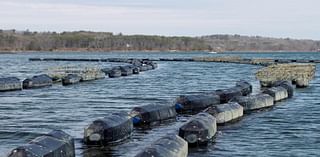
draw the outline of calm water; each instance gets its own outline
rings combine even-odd
[[[179,116],[176,122],[171,122],[154,126],[148,129],[139,129],[134,132],[132,138],[119,145],[107,148],[93,148],[87,149],[81,142],[84,127],[91,121],[120,110],[128,111],[135,106],[159,102],[173,101],[178,95],[199,92],[210,91],[215,89],[231,87],[239,79],[249,80],[254,86],[254,92],[259,92],[259,85],[253,74],[261,67],[250,65],[215,63],[169,62],[158,62],[159,68],[155,70],[142,73],[137,75],[115,79],[106,79],[65,87],[57,84],[52,87],[32,90],[26,90],[15,92],[0,93],[0,156],[3,156],[14,147],[25,143],[36,137],[53,129],[62,129],[76,138],[76,156],[132,156],[148,144],[169,132],[175,132],[181,124],[190,117]],[[308,88],[296,90],[294,98],[278,103],[274,108],[245,116],[240,122],[220,128],[215,143],[210,145],[206,148],[191,150],[189,156],[195,157],[204,156],[320,156],[320,100],[319,96],[320,90],[320,80],[318,75]],[[10,54],[0,55],[0,77],[9,76],[15,76],[21,79],[44,72],[51,67],[68,65],[105,67],[117,65],[114,63],[52,62],[30,62],[27,58],[34,57],[96,58],[121,57],[146,58],[208,56],[214,56],[222,54],[192,53],[76,53],[32,53],[30,54]],[[246,57],[256,57],[304,59],[320,59],[320,54],[314,53],[271,53],[265,54],[247,53],[235,54],[231,53],[226,55],[238,55]]]

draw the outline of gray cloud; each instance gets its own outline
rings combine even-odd
[[[0,5],[2,8],[0,11],[0,25],[2,29],[10,29],[14,28],[20,30],[28,29],[38,31],[59,31],[86,30],[99,31],[122,32],[129,34],[149,34],[172,35],[190,35],[194,36],[212,34],[236,34],[255,35],[279,37],[305,38],[320,39],[320,37],[317,33],[320,23],[319,19],[320,13],[317,9],[320,3],[316,0],[242,0],[159,0],[155,1],[147,0],[119,0],[115,1],[107,0],[95,0],[91,1],[77,0],[70,0],[66,1],[58,0],[1,0]]]

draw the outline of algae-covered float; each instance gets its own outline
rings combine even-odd
[[[257,79],[260,81],[261,86],[266,87],[270,87],[277,81],[281,81],[286,80],[295,83],[298,88],[306,87],[308,86],[310,81],[314,78],[316,69],[316,65],[314,64],[300,64],[294,63],[296,64],[279,64],[271,65],[267,67],[260,69],[256,74]]]
[[[47,134],[36,138],[30,142],[25,145],[21,146],[18,147],[12,150],[8,155],[8,157],[75,157],[75,152],[74,139],[69,135],[62,131],[58,130],[55,130]]]
[[[94,80],[103,79],[105,78],[105,73],[100,70],[102,69],[98,68],[85,68],[84,70],[80,72],[79,76],[81,77],[81,81],[90,81]]]
[[[173,135],[168,135],[161,138],[157,140],[150,145],[145,148],[136,155],[135,157],[187,157],[188,153],[188,144],[185,140],[180,137],[176,135],[172,134]]]
[[[135,107],[131,110],[130,114],[132,118],[134,125],[146,125],[150,124],[154,122],[158,122],[175,118],[176,117],[176,113],[175,106],[172,104],[165,105],[163,104],[148,104],[150,105],[138,106],[140,107]]]
[[[8,77],[4,78],[0,78],[0,92],[10,91],[21,90],[22,90],[22,84],[20,80],[18,78],[14,77]]]
[[[81,77],[81,80],[79,81],[90,81],[94,80],[101,79],[105,78],[105,74],[100,68],[92,67],[77,67],[71,66],[69,67],[57,67],[48,69],[48,75],[56,82],[62,81],[62,79],[70,74],[72,74],[77,75]]]
[[[200,112],[192,117],[189,121],[182,125],[179,129],[179,136],[186,140],[188,142],[189,146],[196,146],[209,144],[207,143],[212,140],[216,133],[217,129],[216,118],[211,115],[208,113],[204,112]]]
[[[133,124],[130,116],[125,112],[119,112],[117,113],[113,113],[103,118],[99,119],[96,120],[89,124],[84,130],[84,143],[88,144],[89,145],[102,145],[113,144],[122,141],[126,139],[131,135],[133,128]]]

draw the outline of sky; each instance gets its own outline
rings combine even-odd
[[[169,36],[196,36],[216,34],[235,34],[255,36],[255,35],[273,37],[305,39],[311,39],[320,40],[320,0],[0,0],[0,29],[9,29],[37,31],[57,31],[55,32],[84,30],[93,31],[101,31],[117,33],[130,34],[164,35]]]

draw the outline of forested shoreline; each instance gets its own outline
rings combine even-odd
[[[215,35],[196,37],[171,37],[151,35],[131,35],[115,34],[108,32],[94,32],[86,31],[64,32],[59,33],[55,32],[34,32],[28,31],[4,30],[0,30],[0,51],[3,52],[30,51],[214,51],[218,52],[233,51],[255,51],[259,52],[266,51],[288,51],[311,52],[316,52],[320,51],[320,41],[308,40],[301,40],[286,38],[271,38],[256,36],[224,35]]]

